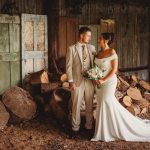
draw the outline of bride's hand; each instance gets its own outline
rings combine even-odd
[[[97,85],[102,84],[106,81],[102,80],[95,80],[96,84],[99,84]]]

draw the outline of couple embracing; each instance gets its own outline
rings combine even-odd
[[[94,46],[89,44],[89,42],[91,39],[91,30],[87,26],[79,28],[79,41],[75,44],[69,47],[67,51],[66,58],[66,71],[71,91],[72,109],[72,131],[70,137],[73,138],[77,137],[80,132],[80,125],[81,121],[80,112],[80,107],[82,102],[83,96],[84,98],[86,107],[85,116],[86,121],[85,124],[85,128],[88,134],[88,138],[92,141],[104,141],[106,142],[118,140],[133,141],[150,141],[150,120],[143,120],[139,118],[134,116],[119,103],[115,96],[115,92],[117,84],[117,78],[116,73],[118,69],[118,56],[115,50],[109,47],[113,41],[114,37],[114,33],[102,33],[98,40],[98,44],[101,49],[99,52],[96,51]],[[100,70],[104,70],[103,71],[101,78],[93,80],[84,77],[83,74],[96,65]],[[97,99],[96,116],[96,120],[95,127],[93,127],[93,103],[94,91],[96,91]]]

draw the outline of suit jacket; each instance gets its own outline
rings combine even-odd
[[[82,59],[82,50],[78,42],[77,44],[75,44],[69,47],[67,51],[66,58],[66,72],[68,77],[68,81],[71,82],[73,82],[77,85],[75,86],[80,86],[80,84],[83,78],[82,73],[83,60]],[[96,51],[94,46],[89,44],[87,44],[87,51],[88,49],[91,64],[93,67],[93,63],[94,55],[96,55]]]

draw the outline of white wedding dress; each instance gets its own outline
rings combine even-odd
[[[119,103],[115,96],[115,92],[117,84],[117,77],[115,73],[110,79],[101,85],[101,89],[96,87],[97,100],[96,119],[95,133],[91,141],[99,141],[99,140],[107,142],[112,141],[118,140],[133,141],[137,141],[150,142],[150,120],[146,119],[142,119],[133,115],[125,108]],[[104,76],[108,74],[111,69],[111,60],[116,59],[118,59],[117,53],[112,55],[106,58],[102,58],[102,59],[95,58],[95,62],[101,69],[105,69],[106,70],[104,74]]]

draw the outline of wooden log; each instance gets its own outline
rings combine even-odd
[[[150,93],[146,93],[146,91],[143,95],[143,96],[146,100],[150,101]]]
[[[144,88],[145,90],[150,91],[150,84],[147,82],[143,80],[142,80],[140,81],[139,82],[140,86]]]
[[[36,103],[40,103],[40,104],[44,105],[45,103],[44,97],[40,95],[36,96],[34,97],[36,98],[34,98],[36,102]]]
[[[124,79],[119,76],[118,77],[118,81],[119,79],[117,89],[123,93],[127,91],[127,89],[130,87],[129,83],[124,80]]]
[[[119,100],[125,95],[123,93],[118,90],[115,91],[115,95],[117,99],[118,100]]]
[[[68,80],[67,74],[62,74],[60,78],[60,81],[63,82],[67,82]]]
[[[141,110],[141,114],[147,113],[148,112],[148,108],[146,107]]]
[[[67,88],[69,88],[69,83],[68,82],[64,82],[62,85],[62,87]]]
[[[41,83],[41,93],[47,93],[51,91],[56,89],[57,87],[58,89],[58,83],[56,82],[52,83]]]
[[[131,106],[132,104],[132,99],[128,96],[124,96],[123,99],[123,104],[126,106]]]
[[[50,101],[50,108],[53,114],[56,118],[57,119],[60,121],[66,121],[68,120],[69,112],[69,102],[71,97],[71,93],[70,90],[67,90],[63,88],[56,88],[58,89],[54,90],[52,97]]]
[[[42,70],[37,72],[31,73],[30,74],[30,83],[33,84],[47,83],[49,83],[48,73],[44,70]]]
[[[51,92],[44,94],[46,93],[38,95],[34,97],[35,102],[36,100],[38,114],[41,115],[45,115],[49,113],[50,113],[50,109],[49,102],[52,92],[51,90]]]
[[[117,77],[117,89],[121,86],[121,82]]]
[[[51,86],[50,83],[41,83],[41,93],[46,93],[50,91],[51,90]]]
[[[25,119],[29,119],[33,118],[36,112],[36,104],[33,100],[33,99],[28,92],[24,90],[19,87],[15,86],[16,87],[13,87],[5,92],[4,93],[2,97],[2,100],[5,105],[8,109],[10,111],[20,118]]]
[[[127,107],[127,110],[132,113],[132,114],[136,116],[136,115],[140,114],[141,110],[139,106],[140,105],[134,104],[130,105],[132,106]]]
[[[136,74],[133,74],[132,73],[131,78],[134,82],[138,83],[138,79]]]
[[[127,91],[127,95],[133,99],[136,100],[141,100],[142,98],[142,96],[140,90],[136,88],[130,87]]]
[[[118,77],[121,82],[128,87],[131,85],[121,77],[120,76]]]
[[[137,103],[141,109],[142,109],[149,106],[150,104],[148,100],[147,102],[147,100],[143,98],[139,101],[135,101],[136,105]]]
[[[135,87],[137,85],[138,81],[137,76],[134,74],[133,73],[130,77],[130,85],[131,87]]]
[[[0,129],[3,129],[6,125],[8,121],[10,116],[8,112],[7,112],[5,107],[3,103],[0,101]]]

